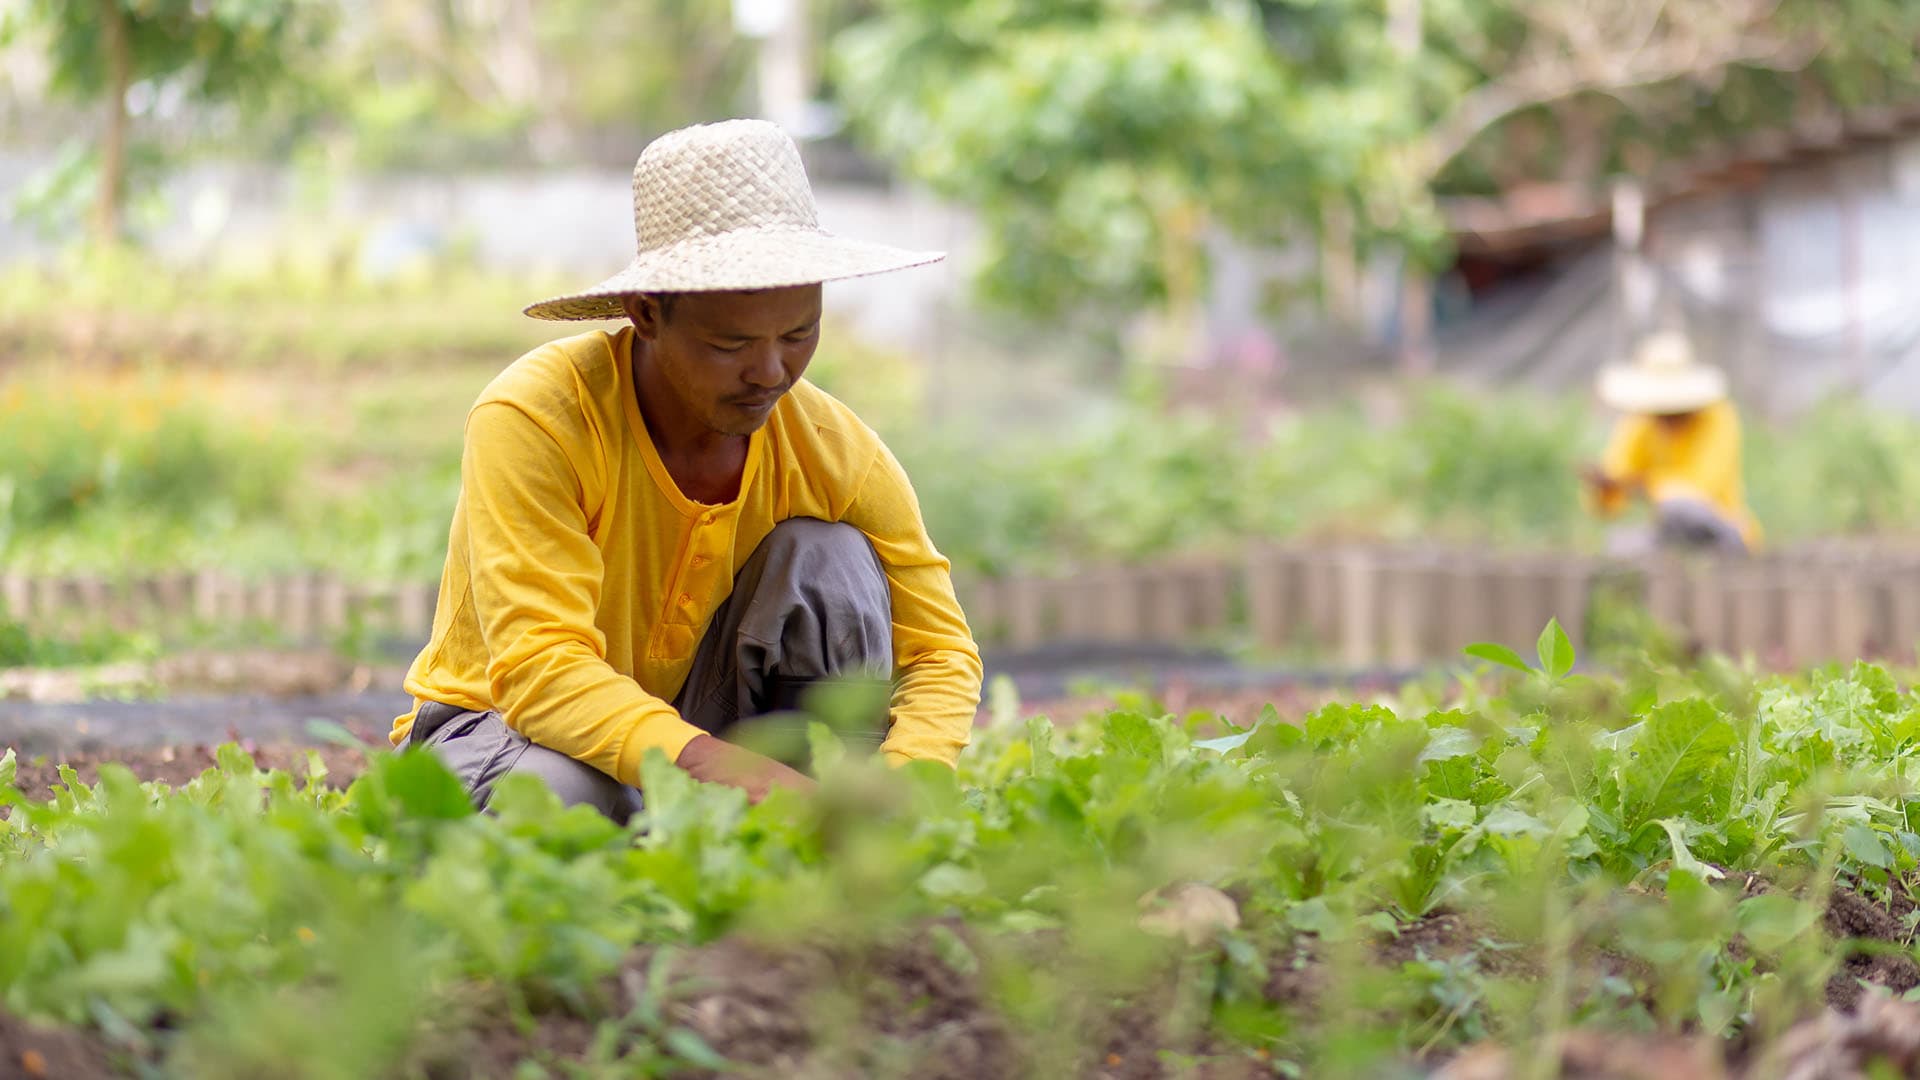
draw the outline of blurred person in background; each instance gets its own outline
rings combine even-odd
[[[876,696],[868,738],[891,764],[923,759],[952,765],[967,741],[980,698],[981,662],[951,585],[948,562],[932,546],[906,473],[874,432],[844,405],[802,378],[820,340],[822,282],[922,265],[942,256],[838,238],[823,231],[797,149],[785,132],[764,121],[732,121],[669,132],[645,148],[633,172],[636,256],[625,270],[591,289],[529,306],[533,318],[625,321],[536,348],[496,377],[467,416],[461,482],[431,637],[405,678],[415,708],[392,726],[395,746],[423,746],[443,759],[483,809],[505,775],[537,775],[564,800],[625,820],[641,807],[641,761],[655,749],[698,780],[743,787],[756,802],[774,787],[810,788],[800,755],[747,748],[755,724],[804,729],[801,694],[823,679],[866,679]]]
[[[1650,502],[1654,520],[1651,529],[1618,531],[1609,545],[1618,554],[1630,554],[1660,547],[1747,553],[1758,549],[1761,531],[1745,502],[1741,470],[1741,434],[1738,416],[1728,397],[1726,376],[1720,369],[1697,361],[1687,336],[1677,331],[1660,331],[1642,341],[1629,363],[1612,365],[1601,371],[1596,390],[1603,403],[1620,413],[1601,462],[1582,473],[1589,504],[1601,516],[1616,516],[1637,496]]]

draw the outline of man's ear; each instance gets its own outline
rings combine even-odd
[[[629,294],[621,297],[622,309],[635,328],[640,337],[647,340],[658,339],[664,319],[661,306],[657,298],[644,294]]]

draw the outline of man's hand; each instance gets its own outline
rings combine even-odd
[[[734,786],[746,791],[751,802],[758,803],[776,786],[811,792],[817,785],[813,780],[778,761],[703,733],[687,744],[676,760],[676,764],[697,780]]]

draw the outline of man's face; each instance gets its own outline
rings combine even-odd
[[[764,424],[776,403],[804,373],[817,347],[822,309],[822,287],[815,284],[757,291],[677,294],[664,308],[659,297],[630,296],[624,304],[639,337],[651,343],[653,362],[678,399],[672,405],[716,433],[747,436]]]

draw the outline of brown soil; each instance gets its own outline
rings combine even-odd
[[[112,1058],[104,1041],[91,1032],[73,1028],[33,1025],[0,1010],[0,1080],[96,1080],[120,1075],[112,1066]]]
[[[587,1020],[555,1013],[539,1017],[532,1031],[523,1031],[507,1018],[474,1026],[463,1038],[457,1039],[424,1068],[428,1080],[513,1080],[524,1061],[554,1064],[582,1060],[593,1045],[595,1025]]]
[[[905,1076],[935,1080],[1014,1075],[1021,1072],[1019,1051],[1004,1019],[984,1001],[978,975],[956,970],[939,957],[924,933],[887,947],[867,949],[778,949],[738,939],[723,940],[679,955],[670,966],[670,1017],[747,1071],[792,1077]],[[637,952],[621,981],[630,1008],[644,992],[651,952]]]
[[[1102,1080],[1155,1080],[1176,1075],[1204,1080],[1241,1080],[1263,1074],[1243,1051],[1213,1046],[1170,1030],[1172,978],[1148,999],[1094,1003],[1092,1016],[1074,1018],[1089,1034],[1079,1058],[1050,1071],[988,998],[982,974],[970,961],[955,967],[933,944],[936,934],[924,928],[913,936],[878,944],[776,945],[736,936],[668,955],[663,983],[649,984],[661,952],[650,948],[636,949],[607,993],[611,1014],[643,1015],[648,997],[667,1027],[687,1031],[729,1062],[722,1074],[689,1067],[673,1075],[801,1078],[888,1077],[942,1080],[1065,1074]],[[519,1061],[578,1062],[596,1042],[593,1023],[565,1016],[542,1016],[531,1032],[497,1021],[460,1040],[440,1060],[461,1062],[462,1076],[508,1077]],[[947,921],[934,926],[971,946],[964,925]],[[634,1032],[634,1038],[659,1038],[657,1030]]]
[[[1507,974],[1514,967],[1513,952],[1483,947],[1490,939],[1489,932],[1476,926],[1458,914],[1446,912],[1436,912],[1402,928],[1397,936],[1382,940],[1376,947],[1375,956],[1380,963],[1395,967],[1422,959],[1447,960],[1478,952],[1482,968],[1492,974]]]
[[[1186,1080],[1250,1080],[1273,1073],[1258,1065],[1243,1052],[1203,1037],[1196,1046],[1193,1037],[1183,1037],[1167,1029],[1172,1003],[1168,1001],[1136,1002],[1117,1011],[1108,1019],[1106,1038],[1101,1041],[1101,1051],[1083,1065],[1080,1075],[1091,1080],[1155,1080],[1176,1076]],[[1170,1050],[1180,1059],[1176,1066],[1163,1052]]]
[[[1888,943],[1886,951],[1857,947],[1847,956],[1840,971],[1830,980],[1825,993],[1830,1007],[1849,1013],[1857,1008],[1867,992],[1862,982],[1884,987],[1898,995],[1920,985],[1920,966],[1907,953],[1907,934],[1898,916],[1852,889],[1836,888],[1831,896],[1824,922],[1827,932],[1837,939],[1860,939],[1867,942]]]
[[[1514,1080],[1533,1075],[1553,1075],[1565,1080],[1726,1080],[1729,1074],[1719,1057],[1716,1046],[1710,1040],[1654,1035],[1625,1035],[1581,1030],[1566,1033],[1545,1049],[1549,1070],[1530,1069],[1530,1061],[1505,1047],[1485,1043],[1466,1050],[1432,1075],[1432,1080]]]
[[[1380,939],[1372,945],[1371,959],[1385,969],[1425,960],[1449,961],[1474,954],[1481,971],[1497,977],[1530,977],[1538,974],[1538,964],[1519,950],[1499,948],[1496,934],[1455,912],[1435,912],[1401,928],[1396,936]],[[1310,1006],[1324,991],[1326,977],[1316,951],[1310,942],[1296,955],[1269,958],[1266,997],[1274,1003],[1295,1007]]]
[[[1302,951],[1292,956],[1273,957],[1268,960],[1268,978],[1264,991],[1268,1000],[1290,1009],[1309,1009],[1322,995],[1325,989],[1325,976],[1319,961],[1309,952]]]
[[[1710,1038],[1635,1034],[1581,1030],[1560,1035],[1547,1049],[1552,1073],[1566,1080],[1866,1080],[1871,1078],[1920,1076],[1920,1005],[1873,997],[1852,1014],[1830,1010],[1791,1029],[1743,1066],[1730,1063],[1724,1053],[1726,1047]],[[1525,1056],[1495,1044],[1480,1044],[1460,1054],[1431,1076],[1433,1080],[1515,1080],[1540,1073]]]
[[[1831,1011],[1816,1019],[1796,1026],[1774,1043],[1746,1074],[1750,1077],[1783,1077],[1828,1080],[1865,1080],[1869,1077],[1909,1077],[1920,1075],[1920,1005],[1881,998],[1869,998],[1851,1015]]]
[[[215,765],[215,749],[209,745],[132,749],[100,752],[78,751],[58,758],[44,757],[17,760],[16,787],[31,799],[45,800],[55,786],[61,784],[59,764],[72,766],[82,783],[96,783],[101,765],[114,762],[128,767],[141,779],[181,786]],[[326,785],[343,788],[366,768],[366,752],[352,747],[328,746],[316,749],[328,769]],[[268,746],[252,749],[254,759],[261,768],[284,770],[302,779],[306,776],[308,747]]]

